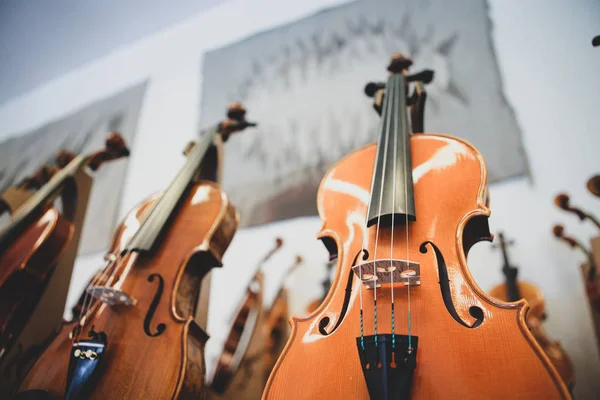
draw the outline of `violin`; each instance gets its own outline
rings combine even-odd
[[[43,170],[42,175],[20,183],[22,188],[33,188],[51,174],[52,178],[14,212],[11,222],[0,228],[0,362],[11,347],[35,308],[53,272],[59,258],[71,239],[73,232],[73,226],[69,216],[58,211],[53,202],[59,194],[64,199],[64,193],[73,190],[71,179],[78,170],[86,166],[95,171],[105,162],[128,155],[128,151],[121,137],[115,133],[110,133],[106,142],[106,148],[87,156],[79,156],[74,158],[59,171]]]
[[[259,262],[256,268],[256,272],[247,288],[239,307],[235,314],[221,353],[217,362],[217,366],[210,385],[212,390],[218,394],[223,394],[230,385],[247,353],[251,341],[257,326],[260,311],[263,306],[262,301],[262,280],[261,267],[283,246],[283,240],[280,238],[276,238],[275,245]]]
[[[232,239],[238,224],[238,212],[216,182],[195,180],[206,154],[230,135],[255,124],[245,120],[246,110],[237,102],[229,107],[226,119],[204,132],[198,144],[190,151],[185,164],[168,187],[160,194],[150,197],[132,210],[116,231],[106,265],[86,289],[85,299],[77,320],[65,325],[35,363],[22,382],[18,399],[42,392],[47,397],[69,399],[170,399],[203,394],[204,375],[203,348],[208,336],[193,319],[202,278],[215,266],[221,266],[222,257]]]
[[[518,273],[518,268],[512,265],[509,261],[507,250],[508,243],[505,239],[503,233],[498,233],[499,245],[501,250],[504,264],[502,270],[505,277],[505,282],[496,286],[489,291],[490,296],[503,301],[510,302],[515,302],[523,298],[529,303],[530,308],[526,316],[526,322],[531,332],[546,354],[569,389],[572,390],[574,386],[574,374],[573,365],[570,359],[558,341],[554,341],[549,338],[543,328],[542,323],[547,317],[545,309],[545,300],[541,291],[534,285],[517,279]]]
[[[325,299],[329,290],[331,286],[331,271],[335,264],[331,261],[326,264],[327,273],[326,271],[326,276],[322,282],[322,287],[323,289],[322,296],[310,302],[306,309],[308,313],[314,312]]]
[[[569,398],[568,390],[525,324],[526,302],[506,303],[495,301],[478,287],[467,268],[466,255],[473,244],[481,240],[492,240],[487,221],[490,211],[485,205],[487,172],[483,158],[476,148],[464,140],[442,134],[423,134],[424,85],[433,79],[432,70],[408,75],[412,60],[397,53],[389,65],[387,82],[368,84],[364,91],[373,96],[381,118],[378,143],[365,146],[345,156],[325,174],[318,191],[317,202],[322,228],[318,236],[338,263],[331,290],[317,310],[304,318],[292,317],[292,334],[268,381],[262,399],[394,399]],[[415,91],[408,95],[411,84]]]
[[[555,197],[554,202],[557,207],[563,210],[573,214],[579,218],[580,222],[589,221],[599,229],[600,229],[600,221],[596,217],[589,213],[588,213],[577,207],[572,206],[570,202],[570,198],[567,194],[561,193]],[[588,183],[588,189],[589,187],[589,181]]]
[[[289,317],[287,291],[283,283],[273,303],[270,308],[266,310],[264,327],[265,335],[264,358],[265,373],[264,382],[266,382],[282,350],[288,335],[288,321]],[[301,256],[297,255],[294,262],[286,270],[285,278],[290,276],[295,270],[301,266],[304,260]]]

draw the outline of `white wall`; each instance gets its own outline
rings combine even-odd
[[[561,341],[575,362],[577,371],[576,398],[595,398],[600,391],[600,363],[577,265],[584,259],[551,238],[550,228],[554,222],[564,222],[570,232],[583,239],[599,233],[558,211],[552,205],[552,197],[560,190],[569,191],[575,203],[600,214],[600,203],[585,192],[585,180],[598,170],[597,151],[600,147],[600,118],[597,114],[600,89],[600,49],[591,48],[590,39],[599,32],[600,3],[582,0],[565,2],[539,0],[526,2],[493,0],[489,6],[494,28],[493,37],[508,99],[515,109],[524,133],[524,141],[531,165],[531,179],[518,179],[491,187],[492,231],[504,230],[518,242],[511,252],[523,278],[537,284],[546,296],[549,317],[546,325],[549,335]],[[47,121],[147,78],[151,79],[141,113],[120,211],[122,216],[144,197],[166,186],[183,162],[181,151],[187,141],[196,137],[199,103],[201,52],[238,40],[247,35],[291,21],[338,1],[305,0],[301,2],[258,0],[236,0],[213,9],[170,30],[159,33],[50,83],[27,95],[5,104],[0,110],[0,138],[33,128]],[[284,267],[291,263],[295,254],[302,254],[307,264],[291,276],[288,282],[293,291],[292,308],[302,311],[305,302],[319,294],[326,253],[314,237],[320,225],[318,218],[304,218],[239,231],[225,257],[225,268],[214,273],[209,325],[212,336],[207,353],[208,360],[218,352],[229,319],[242,290],[253,273],[255,262],[271,247],[275,236],[282,235],[286,246],[268,265],[267,295],[271,297]],[[470,268],[482,288],[487,289],[502,280],[499,255],[486,244],[480,244],[473,249],[469,259]],[[69,301],[74,301],[95,269],[101,265],[101,254],[78,259]]]

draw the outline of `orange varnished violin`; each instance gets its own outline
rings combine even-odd
[[[86,166],[95,171],[105,162],[128,155],[128,151],[121,137],[115,133],[110,133],[106,142],[106,148],[87,156],[74,157],[59,171],[43,171],[42,175],[24,181],[19,185],[23,188],[34,188],[46,178],[46,173],[53,174],[52,178],[14,212],[10,223],[0,229],[0,359],[1,361],[26,323],[39,300],[60,256],[72,237],[73,227],[70,217],[59,211],[52,203],[60,195],[64,202],[71,196],[65,196],[65,192],[73,192],[72,178],[78,170]]]
[[[201,280],[212,267],[221,265],[222,256],[232,239],[238,224],[238,213],[216,182],[195,180],[209,151],[233,133],[255,125],[245,120],[245,110],[238,102],[228,108],[227,119],[204,132],[198,144],[190,150],[186,163],[165,191],[148,199],[132,210],[117,230],[104,270],[89,285],[77,320],[65,326],[38,359],[20,385],[19,399],[39,392],[56,399],[170,399],[202,395],[204,376],[203,348],[208,335],[193,321]]]
[[[331,286],[331,271],[335,265],[333,261],[331,261],[326,264],[327,273],[326,271],[326,276],[322,282],[322,287],[323,289],[322,296],[310,302],[306,309],[308,313],[314,312],[325,299],[329,290]]]
[[[478,287],[467,268],[466,254],[473,244],[481,240],[491,240],[487,219],[491,211],[485,206],[487,171],[481,154],[466,141],[447,135],[423,135],[424,84],[433,78],[431,70],[408,76],[409,59],[397,53],[388,67],[390,74],[386,83],[368,84],[364,91],[374,96],[376,109],[381,113],[378,143],[366,146],[345,156],[326,173],[319,188],[317,202],[322,227],[319,237],[338,261],[334,282],[325,300],[314,313],[304,318],[293,317],[291,336],[269,379],[262,399],[552,399],[569,398],[568,390],[526,325],[525,317],[528,306],[525,301],[510,303],[495,301]],[[408,87],[412,83],[416,90],[408,97]]]
[[[554,341],[549,338],[543,328],[542,323],[547,318],[545,307],[545,300],[541,291],[534,285],[517,279],[518,273],[518,268],[510,264],[507,251],[507,242],[504,237],[503,233],[498,233],[499,245],[501,250],[504,264],[502,270],[505,277],[505,282],[498,285],[491,289],[489,293],[492,297],[509,302],[515,302],[523,298],[527,301],[530,307],[526,316],[526,323],[533,335],[544,351],[570,390],[574,388],[574,374],[573,365],[570,359],[558,341]]]
[[[229,332],[218,360],[216,368],[210,384],[212,390],[219,394],[224,394],[247,354],[248,347],[256,328],[260,309],[263,306],[262,301],[262,284],[260,275],[262,266],[281,248],[283,241],[280,237],[275,239],[275,246],[257,263],[256,272],[247,288],[239,307],[234,315]],[[247,363],[251,367],[252,361]]]
[[[264,382],[266,382],[287,340],[288,327],[289,311],[287,292],[284,281],[272,304],[265,312],[264,330],[265,343],[263,352],[263,356],[265,372]],[[286,278],[302,265],[304,259],[297,254],[293,263],[288,267],[284,276]]]

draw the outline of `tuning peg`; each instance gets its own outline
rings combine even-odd
[[[596,36],[592,39],[592,44],[595,48],[596,47],[600,46],[600,35]]]

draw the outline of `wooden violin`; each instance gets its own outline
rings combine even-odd
[[[272,305],[266,310],[265,314],[264,331],[265,342],[263,356],[265,372],[264,382],[266,382],[285,344],[289,335],[288,323],[289,317],[289,311],[287,293],[285,282],[283,282]],[[300,255],[296,255],[294,263],[286,269],[285,277],[290,276],[295,270],[301,266],[304,261]]]
[[[256,271],[235,314],[221,353],[217,362],[217,366],[210,385],[212,390],[219,394],[224,394],[231,383],[247,353],[248,348],[254,333],[256,329],[260,311],[263,306],[262,301],[262,279],[261,268],[281,247],[283,243],[282,238],[276,238],[275,245],[257,264]]]
[[[106,148],[87,156],[79,156],[74,158],[59,171],[43,171],[53,174],[52,178],[14,212],[10,223],[0,228],[0,363],[29,318],[40,298],[61,254],[72,238],[73,228],[69,213],[59,212],[52,202],[60,195],[64,202],[70,196],[64,196],[64,192],[74,191],[71,179],[78,170],[86,166],[95,171],[106,161],[117,159],[129,154],[120,135],[111,132],[106,142]],[[20,185],[24,188],[37,186],[39,180],[45,180],[44,176],[26,180]],[[63,208],[68,209],[68,204],[63,204]]]
[[[190,151],[185,164],[165,191],[148,199],[132,210],[116,231],[111,251],[106,257],[107,265],[85,290],[87,294],[77,320],[64,326],[33,366],[21,384],[19,396],[24,398],[37,392],[58,399],[171,399],[202,394],[204,377],[203,347],[208,337],[193,319],[203,276],[212,268],[221,265],[222,256],[232,239],[238,224],[238,213],[217,183],[210,181],[195,181],[206,155],[225,138],[254,124],[245,120],[245,110],[238,102],[229,107],[226,120],[203,132],[199,143]]]
[[[325,299],[329,290],[331,286],[331,271],[335,265],[333,261],[331,261],[326,264],[326,271],[327,269],[326,275],[322,283],[322,296],[310,302],[306,309],[308,313],[314,312]]]
[[[525,299],[528,303],[530,307],[526,316],[526,322],[531,332],[546,354],[569,389],[572,390],[574,386],[574,374],[573,365],[570,359],[558,341],[554,341],[549,338],[543,328],[542,323],[547,317],[545,307],[545,300],[541,291],[534,285],[517,279],[518,273],[518,268],[512,265],[509,261],[507,247],[509,243],[506,241],[502,232],[498,234],[500,248],[502,253],[503,263],[502,271],[505,276],[505,282],[501,283],[490,290],[489,294],[493,297],[506,302],[516,302],[521,299]]]
[[[525,324],[526,302],[508,303],[495,301],[478,287],[467,268],[466,253],[479,240],[491,240],[487,221],[490,211],[485,205],[487,171],[481,154],[466,141],[447,135],[420,134],[423,128],[424,84],[432,78],[432,71],[408,75],[411,60],[397,53],[388,67],[388,82],[367,85],[366,92],[374,96],[376,109],[381,113],[378,142],[354,151],[340,160],[325,175],[318,190],[317,203],[322,225],[319,237],[338,262],[332,287],[325,300],[314,313],[304,318],[292,317],[291,336],[268,381],[262,399],[526,399],[548,399],[569,398],[568,390]],[[415,89],[410,97],[407,92],[411,82]]]

